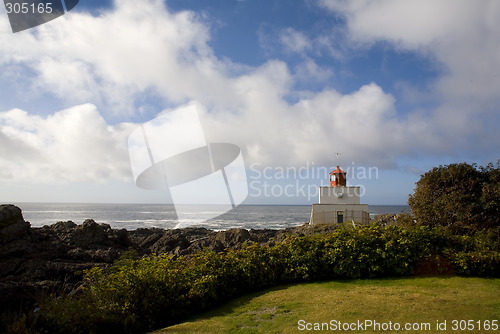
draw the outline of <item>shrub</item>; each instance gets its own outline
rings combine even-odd
[[[500,277],[500,253],[489,251],[474,251],[472,252],[458,252],[449,254],[455,269],[455,272],[460,275],[471,276],[481,276]]]
[[[240,249],[223,252],[203,251],[189,258],[166,255],[154,255],[138,259],[131,257],[122,258],[109,269],[94,268],[85,272],[85,286],[78,296],[42,302],[40,310],[26,327],[35,328],[52,333],[132,333],[148,331],[178,322],[188,316],[245,293],[285,283],[344,278],[362,278],[410,275],[420,260],[440,254],[452,262],[457,273],[465,275],[484,275],[499,276],[500,261],[498,237],[491,233],[483,232],[464,236],[451,234],[448,229],[419,226],[408,228],[393,225],[384,227],[376,224],[359,228],[340,228],[329,234],[299,237],[291,236],[284,241],[268,247],[256,244],[246,244]]]
[[[462,163],[436,167],[422,175],[416,186],[414,194],[410,195],[408,202],[415,217],[421,224],[432,226],[448,226],[459,232],[467,232],[471,230],[485,229],[500,225],[500,159],[495,167],[491,163],[487,166],[478,168],[473,164]]]

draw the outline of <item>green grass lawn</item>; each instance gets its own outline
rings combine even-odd
[[[467,278],[459,277],[427,277],[425,278],[407,278],[334,281],[283,286],[244,296],[186,322],[154,332],[159,333],[290,333],[313,332],[314,324],[329,323],[331,329],[322,332],[343,333],[500,333],[500,279]],[[365,320],[372,320],[372,327],[357,327],[353,330],[330,330],[341,323],[358,323],[366,325]],[[479,329],[479,325],[491,324],[494,319],[499,328]],[[446,320],[446,330],[436,330],[437,320],[443,328]],[[404,330],[407,323],[420,329]],[[454,320],[472,320],[472,322],[454,322]],[[395,330],[397,323],[401,325],[400,331]],[[380,326],[374,329],[375,321]]]

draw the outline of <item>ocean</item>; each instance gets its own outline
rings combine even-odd
[[[83,204],[61,203],[14,203],[22,209],[24,219],[30,222],[32,227],[38,227],[53,224],[59,221],[72,221],[79,225],[86,219],[93,219],[98,223],[107,223],[113,228],[132,230],[140,228],[150,228],[154,227],[168,229],[179,228],[173,205],[155,204]],[[207,221],[202,221],[194,214],[191,220],[182,226],[203,227],[214,230],[225,230],[233,228],[256,229],[280,229],[302,225],[310,219],[311,205],[241,205],[222,215]],[[410,212],[409,205],[370,205],[369,209],[372,219],[376,214]]]

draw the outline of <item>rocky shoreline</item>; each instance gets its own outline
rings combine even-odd
[[[15,205],[5,204],[0,206],[0,299],[2,303],[0,311],[11,310],[18,310],[23,307],[31,307],[38,298],[52,294],[71,294],[78,290],[82,280],[82,271],[96,266],[106,267],[110,265],[128,250],[135,250],[139,256],[155,253],[160,254],[169,253],[177,256],[193,254],[203,249],[218,251],[240,248],[244,242],[256,242],[262,244],[268,244],[283,240],[287,234],[300,236],[333,231],[337,226],[310,226],[306,224],[299,227],[280,230],[256,230],[234,229],[218,232],[204,228],[162,229],[155,228],[131,230],[113,229],[107,224],[100,224],[91,219],[87,219],[80,225],[71,221],[59,222],[49,226],[34,228],[23,218],[21,209]]]

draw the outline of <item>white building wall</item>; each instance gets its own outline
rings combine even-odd
[[[339,186],[335,187],[330,187],[319,187],[319,204],[360,204],[360,187],[356,187],[352,186],[348,187]]]
[[[343,223],[353,221],[357,223],[368,224],[370,221],[368,204],[313,204],[310,223],[313,224],[332,224],[339,223],[338,219],[339,213],[343,215]]]

